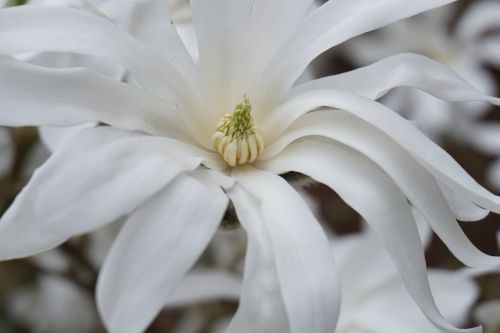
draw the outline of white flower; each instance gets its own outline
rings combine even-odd
[[[442,331],[434,327],[425,316],[421,313],[408,296],[397,272],[386,252],[378,245],[373,233],[364,230],[363,234],[334,238],[332,242],[341,278],[342,301],[341,312],[337,329],[338,333],[397,333],[401,332],[410,333],[438,333]],[[478,296],[478,289],[473,280],[461,271],[453,271],[438,269],[429,269],[429,280],[437,303],[449,320],[456,325],[463,325],[473,304]]]
[[[490,211],[500,212],[500,198],[483,189],[448,155],[404,119],[372,99],[399,85],[415,86],[450,101],[500,101],[478,92],[447,68],[420,55],[400,54],[359,70],[292,86],[311,61],[324,51],[362,33],[452,1],[448,0],[334,0],[314,10],[312,0],[288,2],[263,0],[191,0],[191,10],[199,51],[198,65],[183,46],[163,0],[119,1],[113,21],[89,11],[66,8],[25,6],[0,10],[0,114],[1,125],[70,126],[94,121],[107,125],[83,130],[57,150],[36,173],[0,222],[0,258],[4,260],[27,256],[52,248],[74,235],[89,232],[123,216],[128,216],[101,270],[97,291],[98,308],[110,333],[143,332],[212,238],[231,200],[249,239],[239,308],[227,331],[232,332],[331,332],[336,324],[339,307],[338,279],[328,239],[302,199],[280,175],[289,171],[304,173],[334,189],[350,205],[363,216],[381,238],[399,270],[408,291],[428,318],[443,331],[459,332],[441,316],[434,303],[428,282],[422,246],[408,202],[418,210],[450,249],[461,260],[472,267],[490,268],[499,264],[499,258],[484,255],[471,244],[455,220],[480,220]],[[130,79],[126,84],[82,68],[60,69],[34,66],[8,56],[28,52],[72,52],[111,59],[127,68]],[[120,18],[135,14],[136,30],[123,27]],[[219,129],[225,137],[214,137],[220,119],[226,120]]]
[[[480,90],[489,94],[495,93],[496,89],[494,78],[484,67],[484,60],[499,64],[498,53],[500,43],[499,34],[487,37],[481,36],[485,32],[500,27],[500,2],[493,0],[474,1],[453,27],[451,33],[449,26],[459,6],[449,6],[388,26],[373,34],[359,37],[345,44],[344,50],[357,65],[364,65],[399,52],[415,52],[428,56],[449,66]],[[485,113],[488,109],[487,105],[475,103],[458,105],[446,103],[423,92],[407,88],[401,88],[384,97],[384,103],[408,118],[416,121],[423,131],[434,139],[439,141],[443,136],[460,137],[468,123]],[[494,48],[495,40],[498,45]]]

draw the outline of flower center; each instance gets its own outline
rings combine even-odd
[[[251,115],[252,106],[247,96],[244,96],[244,100],[240,103],[236,105],[235,110],[231,113],[224,115],[217,125],[216,130],[212,137],[212,143],[214,148],[231,167],[253,162],[262,154],[264,147],[264,142],[259,128]]]

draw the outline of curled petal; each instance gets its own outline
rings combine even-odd
[[[281,292],[290,323],[291,332],[297,333],[309,331],[326,333],[334,330],[338,318],[340,294],[335,265],[329,242],[324,232],[300,195],[281,178],[270,173],[258,170],[248,166],[233,169],[232,174],[240,184],[260,201],[260,211],[265,229],[269,238],[276,265]]]
[[[308,16],[276,53],[267,67],[266,73],[273,73],[266,77],[266,83],[261,85],[261,90],[268,98],[275,101],[281,99],[286,93],[312,60],[325,51],[351,38],[400,20],[437,7],[453,2],[453,0],[423,0],[419,1],[403,0],[336,0],[326,2],[325,4]]]
[[[290,97],[306,92],[321,89],[334,89],[345,90],[373,99],[378,99],[394,88],[403,86],[417,88],[443,100],[456,102],[483,101],[499,105],[500,100],[486,95],[474,88],[449,67],[424,56],[408,53],[404,53],[385,58],[367,66],[348,72],[307,82],[291,90]]]
[[[271,115],[263,128],[263,133],[268,135],[263,140],[272,143],[292,123],[302,115],[318,108],[327,106],[344,110],[366,121],[383,132],[412,155],[421,163],[442,183],[468,200],[485,209],[495,212],[500,212],[500,197],[496,196],[481,186],[447,153],[433,142],[406,120],[391,110],[381,104],[347,91],[331,90],[316,90],[296,97],[279,108]]]
[[[332,188],[369,223],[383,243],[392,259],[396,265],[408,291],[422,311],[437,327],[448,332],[481,332],[480,328],[462,330],[454,327],[442,317],[434,302],[428,282],[423,248],[416,225],[405,197],[390,178],[377,166],[364,156],[345,146],[319,140],[309,140],[303,139],[288,146],[282,153],[271,160],[264,162],[259,166],[276,173],[281,173],[289,171],[297,171],[308,175]]]

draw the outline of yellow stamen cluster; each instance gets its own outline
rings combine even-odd
[[[214,148],[231,167],[253,162],[262,154],[264,147],[264,142],[259,128],[251,115],[252,108],[249,99],[245,96],[243,101],[236,106],[234,111],[222,117],[218,124],[215,132],[212,137],[212,143]]]

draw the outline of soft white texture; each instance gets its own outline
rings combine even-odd
[[[0,221],[0,258],[7,259],[29,255],[56,246],[75,235],[96,229],[122,216],[127,219],[102,269],[97,296],[100,312],[110,333],[139,333],[148,326],[209,242],[226,209],[228,193],[249,238],[240,307],[228,330],[235,332],[332,332],[337,321],[339,310],[338,277],[327,237],[299,195],[278,174],[291,170],[310,174],[333,188],[371,224],[388,249],[412,297],[435,325],[448,332],[461,332],[440,315],[429,288],[422,246],[408,199],[462,262],[488,268],[499,265],[499,259],[478,252],[461,232],[455,217],[477,220],[490,211],[500,212],[500,198],[482,188],[446,153],[404,119],[359,91],[327,86],[291,94],[290,88],[314,58],[324,51],[359,34],[453,1],[449,0],[334,0],[316,9],[311,1],[283,2],[279,0],[194,0],[190,3],[199,59],[185,48],[163,0],[110,1],[98,12],[88,7],[29,6],[0,10],[0,71],[7,75],[0,75],[0,124],[63,126],[97,123],[108,125],[81,130],[55,152],[40,169]],[[366,91],[380,93],[397,86],[414,85],[448,101],[479,100],[497,104],[498,100],[480,93],[444,67],[420,56],[402,55],[346,75],[352,78],[352,88],[366,76]],[[267,144],[259,163],[231,169],[211,147],[211,136],[219,119],[247,94]],[[29,64],[11,56],[35,52],[73,53],[106,59],[124,67],[128,79],[99,74],[95,69],[53,68]],[[347,115],[345,132],[336,137],[335,119],[310,120],[325,113]],[[389,82],[372,79],[390,61],[399,63]],[[367,127],[367,136],[356,140],[354,131]],[[468,205],[459,213],[452,204],[461,201]],[[426,180],[420,186],[411,172],[416,172]],[[412,72],[400,71],[407,63]],[[371,140],[385,147],[366,144]],[[479,332],[479,327],[464,331]]]

